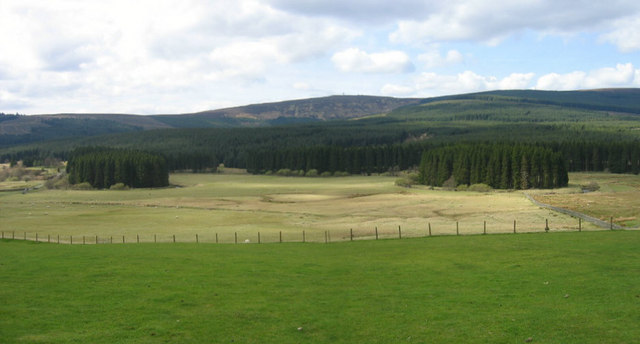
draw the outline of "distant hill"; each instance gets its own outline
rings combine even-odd
[[[179,115],[151,115],[147,116],[120,114],[63,114],[20,116],[0,116],[0,147],[65,138],[90,136],[156,129],[187,128],[254,127],[358,118],[378,114],[385,114],[399,107],[419,103],[421,99],[403,99],[387,97],[363,96],[332,96],[325,97],[251,105]]]

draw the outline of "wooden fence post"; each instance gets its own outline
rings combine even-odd
[[[12,234],[12,239],[15,239],[15,231],[13,231]]]
[[[50,243],[50,234],[48,234],[47,238],[47,242]]]
[[[113,236],[110,236],[110,244],[113,244]]]
[[[302,234],[302,242],[305,243],[306,241],[306,233],[303,229]]]
[[[199,243],[199,240],[197,232],[196,235],[196,243]]]
[[[549,231],[548,220],[549,219],[545,219],[545,232],[548,232]]]
[[[486,231],[486,221],[484,221],[483,226],[483,234],[487,235],[485,234],[487,234]]]
[[[258,243],[261,244],[261,236],[259,231],[258,234]]]
[[[70,239],[70,243],[72,246],[73,242],[73,237],[71,234]]]
[[[140,240],[139,242],[139,234],[137,234],[136,237],[137,240],[136,241],[139,245]]]
[[[353,230],[351,227],[350,232],[350,241],[353,241]]]
[[[173,243],[175,243],[176,242],[175,235],[174,233],[173,235]]]
[[[60,241],[60,237],[61,236],[57,235],[57,242],[59,245]]]
[[[237,232],[235,232],[234,235],[235,244],[239,243],[238,242],[237,237]]]
[[[401,226],[399,225],[398,227],[399,239],[403,239],[402,238]]]
[[[38,242],[38,234],[36,231],[35,241]]]
[[[514,235],[516,232],[516,220],[514,220],[513,231]]]
[[[379,227],[375,226],[375,237],[377,241],[378,239],[378,228]]]
[[[582,228],[581,224],[582,220],[581,222],[581,218],[579,218],[579,231],[580,233]]]
[[[216,242],[215,240],[216,244],[218,244],[218,233],[215,233],[215,238]]]
[[[459,224],[457,220],[456,223],[456,235],[459,235]]]
[[[154,234],[154,243],[157,243],[157,236],[158,235]]]
[[[123,234],[122,238],[122,242],[124,245],[125,241],[125,237]]]
[[[95,244],[98,244],[98,237],[96,234],[96,237]]]
[[[430,221],[428,224],[428,228],[429,236],[432,236],[431,225]]]
[[[280,231],[279,234],[279,242],[282,243],[282,231]]]
[[[610,230],[613,230],[613,217],[610,217]]]

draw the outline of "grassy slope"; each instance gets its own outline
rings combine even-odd
[[[521,343],[531,337],[534,343],[634,343],[640,335],[640,271],[639,232],[576,232],[570,233],[444,237],[329,244],[214,245],[170,244],[73,246],[0,241],[0,337],[3,343],[140,343],[163,342],[200,343],[428,343]]]
[[[7,234],[14,231],[19,238],[27,231],[29,238],[34,239],[37,231],[41,240],[51,234],[57,241],[57,235],[61,235],[63,242],[73,235],[77,244],[86,235],[93,242],[97,234],[103,241],[112,236],[119,242],[124,234],[131,243],[139,233],[142,241],[153,241],[153,235],[157,233],[159,241],[170,241],[175,233],[177,241],[195,241],[195,234],[202,241],[214,242],[216,233],[222,242],[234,242],[234,232],[238,232],[239,239],[257,241],[257,233],[261,231],[261,241],[279,241],[279,232],[283,231],[284,241],[300,241],[305,229],[307,241],[324,241],[324,230],[330,230],[333,241],[348,239],[351,227],[357,237],[372,237],[376,226],[383,237],[398,236],[397,227],[402,226],[404,236],[425,236],[430,221],[433,234],[455,234],[456,220],[461,234],[481,233],[486,220],[489,233],[513,231],[513,220],[518,220],[518,231],[542,231],[547,217],[553,230],[577,230],[578,220],[536,207],[519,192],[502,192],[482,193],[429,190],[425,187],[403,188],[394,185],[395,177],[290,178],[270,176],[198,174],[173,174],[170,182],[184,186],[179,188],[153,189],[141,189],[126,191],[95,190],[91,191],[45,190],[24,195],[18,192],[0,194],[0,229]],[[585,223],[583,228],[590,229],[590,225]]]

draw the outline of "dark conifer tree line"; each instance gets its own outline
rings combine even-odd
[[[132,150],[89,147],[75,150],[69,159],[67,166],[67,171],[70,183],[74,184],[78,183],[87,182],[96,188],[108,188],[113,185],[119,183],[132,187],[160,187],[167,186],[169,171],[165,158],[161,155]]]
[[[501,189],[556,188],[568,185],[568,176],[563,155],[545,146],[500,144],[458,144],[425,151],[422,156],[419,171],[420,182],[427,185],[441,186],[451,178],[455,185],[486,184],[494,188]]]

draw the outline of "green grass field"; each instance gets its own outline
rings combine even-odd
[[[635,343],[640,337],[640,231],[605,231],[562,233],[419,238],[404,240],[361,241],[326,244],[217,245],[213,244],[63,245],[0,240],[0,342],[5,343],[451,343]]]
[[[216,233],[220,242],[234,242],[236,232],[240,241],[249,240],[256,243],[258,231],[263,242],[277,242],[281,231],[284,241],[302,241],[302,230],[307,241],[325,242],[325,231],[329,231],[332,241],[348,240],[351,228],[357,238],[374,238],[376,226],[380,237],[397,237],[399,225],[404,237],[427,236],[429,222],[434,235],[455,234],[457,221],[460,234],[478,234],[483,232],[486,220],[488,233],[504,233],[513,231],[513,221],[517,220],[519,232],[543,231],[547,218],[552,230],[577,230],[579,223],[576,219],[536,207],[519,192],[496,192],[484,193],[431,190],[425,187],[404,188],[393,185],[396,178],[378,176],[364,177],[358,176],[334,178],[299,178],[267,176],[211,174],[175,174],[171,176],[171,184],[180,186],[161,189],[139,189],[124,191],[98,190],[42,190],[24,195],[19,192],[0,192],[0,228],[5,234],[34,239],[37,233],[39,240],[61,236],[61,241],[68,242],[73,235],[75,244],[85,235],[87,242],[95,242],[95,236],[101,242],[121,242],[124,235],[126,242],[137,241],[137,235],[142,242],[171,241],[174,234],[178,242],[194,242],[196,234],[201,242],[215,242]],[[596,229],[585,222],[583,229]]]

